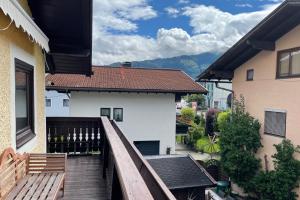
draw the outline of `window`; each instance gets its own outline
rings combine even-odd
[[[123,120],[123,108],[114,108],[113,111],[113,119],[118,122],[122,122]]]
[[[219,106],[219,101],[214,101],[214,108],[216,108],[216,110]]]
[[[69,99],[63,99],[63,107],[69,107]]]
[[[100,116],[107,116],[110,120],[111,112],[110,108],[101,108],[100,111]]]
[[[34,129],[34,106],[33,97],[34,93],[33,88],[34,90],[33,79],[33,66],[30,65],[20,60],[15,59],[15,103],[16,125],[16,144],[17,148],[21,147],[35,136],[33,131]]]
[[[277,78],[281,78],[298,77],[300,76],[300,48],[295,48],[293,49],[285,50],[278,52],[277,74]]]
[[[246,80],[248,81],[252,81],[254,76],[254,70],[253,69],[249,69],[248,71],[247,69],[247,76]]]
[[[46,99],[46,107],[51,107],[51,99]]]
[[[265,115],[264,130],[265,134],[269,134],[282,137],[285,137],[286,127],[286,113],[281,111],[265,111]]]

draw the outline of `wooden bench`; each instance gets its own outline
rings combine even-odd
[[[66,167],[66,154],[37,154],[33,153],[20,155],[21,154],[16,154],[12,148],[8,148],[0,155],[0,200],[21,199],[25,200],[30,199],[46,199],[52,200],[57,198],[58,194],[61,189],[62,189],[64,193],[64,187]]]

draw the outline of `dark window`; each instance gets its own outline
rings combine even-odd
[[[264,134],[269,134],[282,137],[285,137],[286,131],[286,114],[285,112],[269,111],[265,111],[264,131],[266,133]]]
[[[16,129],[16,144],[17,148],[22,146],[34,137],[34,106],[33,97],[34,93],[33,76],[33,66],[30,65],[20,60],[15,59],[15,95]]]
[[[69,99],[63,99],[63,107],[69,107]]]
[[[101,108],[100,111],[100,116],[107,116],[110,120],[111,113],[111,109],[109,108]]]
[[[141,153],[143,155],[159,155],[159,151],[160,141],[134,141],[134,144]]]
[[[253,69],[249,69],[248,71],[247,69],[247,76],[246,80],[248,81],[252,81],[254,76],[254,70]]]
[[[118,122],[122,122],[123,120],[123,108],[114,108],[113,111],[113,119]]]
[[[219,106],[219,101],[214,101],[214,108],[216,108],[216,110]]]
[[[277,78],[299,77],[300,77],[300,48],[295,48],[293,49],[286,50],[280,51],[278,53],[277,74]]]
[[[46,99],[46,107],[51,107],[51,99]]]

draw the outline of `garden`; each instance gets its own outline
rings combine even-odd
[[[274,166],[272,170],[268,169],[267,164],[257,157],[257,153],[262,146],[260,132],[261,125],[259,121],[251,116],[245,109],[244,100],[241,96],[241,100],[233,100],[233,110],[220,112],[214,109],[210,109],[206,112],[198,116],[192,108],[183,108],[181,114],[181,119],[190,125],[186,143],[194,150],[201,153],[207,153],[211,155],[211,160],[203,163],[205,165],[208,163],[217,162],[223,172],[228,176],[230,181],[238,185],[248,195],[242,199],[265,200],[296,200],[298,197],[294,189],[299,187],[300,173],[300,161],[294,157],[296,153],[300,153],[300,147],[295,145],[289,140],[283,139],[281,143],[273,145],[276,152],[272,157],[272,161]],[[229,183],[229,188],[224,191],[225,195],[232,195]]]

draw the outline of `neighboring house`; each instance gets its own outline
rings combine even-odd
[[[70,117],[94,117],[107,116],[111,119],[114,119],[124,133],[139,149],[145,155],[174,153],[175,149],[176,106],[176,101],[180,100],[182,96],[191,93],[206,93],[206,90],[181,71],[168,69],[153,69],[122,67],[93,67],[93,74],[90,78],[83,75],[61,75],[59,74],[46,76],[47,89],[70,93]]]
[[[230,83],[219,83],[218,85],[219,87],[227,89],[228,90],[221,89],[217,87],[215,83],[210,83],[206,82],[208,83],[201,83],[208,91],[207,95],[206,96],[206,104],[208,108],[215,108],[220,110],[224,110],[229,109],[228,104],[228,96],[232,93],[229,91],[227,91],[232,89],[232,84]]]
[[[261,124],[261,140],[263,147],[259,150],[258,154],[262,161],[268,160],[269,162],[263,164],[264,167],[273,168],[272,156],[276,151],[273,145],[279,143],[285,138],[291,140],[294,145],[300,145],[300,138],[299,134],[300,126],[299,120],[300,112],[299,99],[300,101],[300,91],[299,93],[300,82],[300,1],[290,0],[284,2],[275,10],[230,49],[204,72],[198,77],[199,81],[211,80],[232,80],[233,90],[236,97],[244,95],[246,109],[251,115],[259,120]],[[299,154],[296,154],[297,158],[300,158]],[[299,196],[300,190],[297,189]]]
[[[46,113],[46,117],[66,117],[70,116],[69,111],[69,94],[64,93],[60,93],[56,91],[46,91],[45,101]]]
[[[46,152],[46,136],[45,103],[45,70],[54,73],[64,72],[75,73],[85,72],[88,76],[91,69],[91,56],[86,54],[80,54],[81,50],[91,51],[91,1],[81,0],[76,0],[70,5],[69,1],[55,1],[35,0],[0,0],[0,96],[0,154],[6,147],[11,147],[19,152]],[[75,58],[72,52],[76,49],[77,54],[76,58],[76,62],[82,62],[81,70],[77,70],[75,65],[70,65],[70,61]],[[66,8],[69,10],[70,19],[64,18]],[[73,40],[72,45],[79,45],[75,47],[68,45],[69,39],[72,35]],[[85,46],[79,46],[85,40]],[[74,24],[73,21],[83,22]],[[77,10],[84,11],[78,14]],[[83,33],[83,29],[82,24],[85,24]]]

